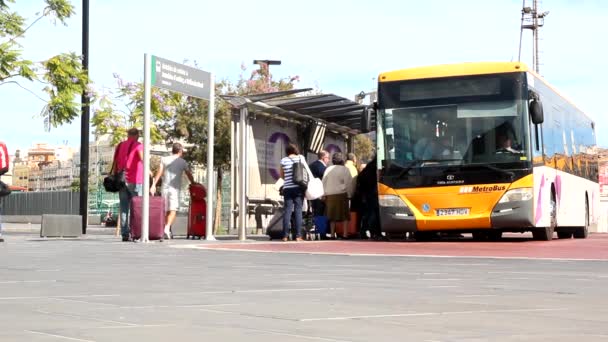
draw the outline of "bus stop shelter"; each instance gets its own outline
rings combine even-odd
[[[237,226],[239,240],[246,240],[247,219],[251,208],[255,206],[255,202],[273,202],[265,196],[254,198],[247,193],[251,182],[250,163],[258,163],[263,158],[265,163],[270,163],[268,155],[275,156],[266,149],[256,154],[256,148],[263,144],[272,144],[274,140],[283,138],[296,143],[301,149],[302,154],[308,159],[309,154],[316,153],[324,147],[324,140],[331,139],[344,142],[346,150],[353,151],[353,137],[361,132],[361,117],[367,106],[333,94],[302,95],[312,89],[297,89],[293,90],[242,96],[225,95],[221,97],[233,106],[231,126],[231,227]],[[255,137],[257,128],[262,125],[272,125],[277,129],[270,137],[265,136],[261,138]],[[275,168],[262,171],[275,179],[279,176]],[[291,131],[291,138],[286,135],[287,130]]]

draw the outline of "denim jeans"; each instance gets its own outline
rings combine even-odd
[[[128,221],[131,201],[134,196],[142,196],[142,191],[143,185],[141,184],[128,183],[126,188],[122,189],[119,193],[120,209],[121,233],[123,237],[129,237],[130,233],[129,223]]]
[[[301,237],[302,219],[302,213],[303,199],[304,195],[301,189],[299,188],[288,188],[283,190],[284,196],[284,210],[285,208],[283,219],[283,237],[288,239],[290,230],[292,213],[296,212],[295,213],[295,229],[296,237]]]

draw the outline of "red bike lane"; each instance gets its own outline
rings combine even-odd
[[[406,241],[402,242],[385,242],[358,240],[283,242],[278,241],[206,244],[201,244],[191,247],[203,249],[258,252],[331,254],[344,255],[410,256],[461,257],[518,258],[545,259],[594,260],[608,260],[608,234],[590,234],[588,239],[571,239],[547,241],[535,241],[530,238],[519,235],[508,236],[499,241],[487,241],[481,242],[466,238],[460,239],[450,239],[427,242]]]

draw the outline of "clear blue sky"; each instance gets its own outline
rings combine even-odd
[[[517,59],[522,0],[485,1],[481,0],[420,0],[282,1],[277,0],[171,1],[150,0],[146,1],[90,0],[90,74],[97,88],[114,86],[112,74],[117,73],[131,81],[143,80],[143,53],[148,52],[174,61],[196,60],[203,69],[214,72],[217,78],[237,79],[242,62],[251,70],[252,59],[280,59],[284,64],[270,68],[275,77],[301,76],[299,87],[313,87],[350,98],[362,90],[371,91],[375,86],[375,78],[380,72],[431,64],[482,61],[508,61]],[[599,0],[544,0],[542,9],[550,11],[541,34],[541,74],[597,122],[598,139],[600,146],[608,146],[608,119],[605,115],[605,92],[608,74],[605,37],[608,37],[608,2]],[[6,141],[12,153],[17,148],[27,149],[34,141],[58,144],[67,139],[69,145],[79,146],[80,122],[44,133],[42,121],[37,116],[44,104],[30,94],[13,85],[1,85],[0,90],[0,139]],[[53,26],[48,20],[40,21],[21,42],[27,58],[41,60],[63,51],[81,52],[81,1],[74,1],[77,13],[66,26]],[[12,9],[29,18],[42,9],[43,0],[29,0],[10,5]],[[531,31],[525,31],[523,61],[531,64]],[[43,86],[24,83],[30,89],[39,89]]]

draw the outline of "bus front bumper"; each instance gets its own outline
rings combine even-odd
[[[389,207],[380,207],[380,214],[381,230],[386,233],[398,233],[422,231],[444,231],[458,230],[462,231],[484,229],[512,229],[516,230],[520,228],[534,227],[533,214],[533,201],[515,201],[517,202],[499,203],[493,208],[489,218],[487,216],[456,219],[443,219],[433,218],[429,220],[425,220],[418,224],[415,216],[410,212],[404,212],[403,208]]]

